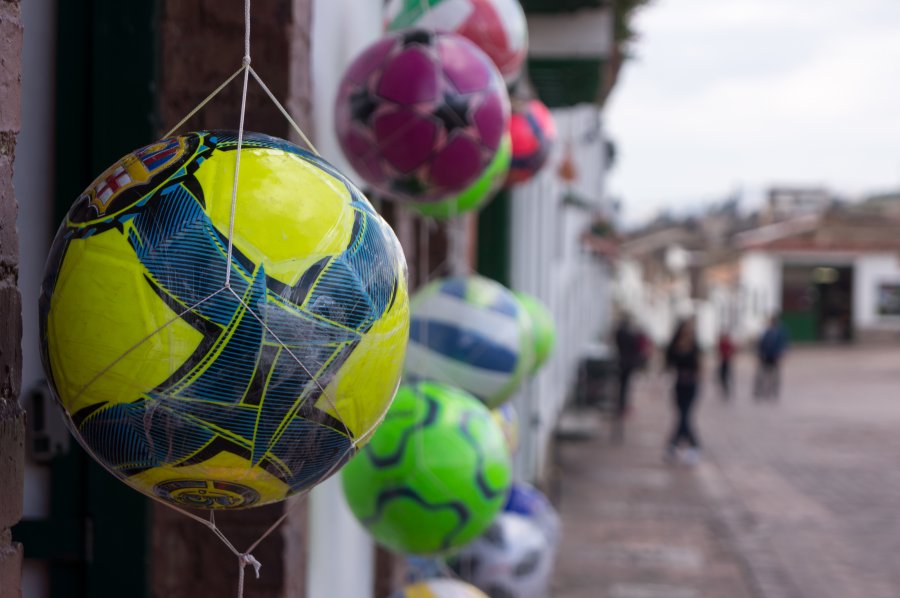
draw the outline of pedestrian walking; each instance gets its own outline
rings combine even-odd
[[[731,393],[731,381],[732,361],[736,348],[730,334],[727,330],[723,330],[719,336],[717,345],[718,361],[718,375],[721,394],[722,399],[726,400],[730,399]]]
[[[754,395],[757,400],[769,399],[774,400],[778,399],[780,392],[780,364],[788,345],[788,336],[781,323],[779,317],[776,313],[770,319],[768,326],[759,341],[757,349],[758,366],[754,383]]]
[[[667,446],[666,456],[669,461],[677,458],[679,449],[682,444],[686,445],[683,457],[685,463],[693,465],[699,458],[699,443],[691,422],[691,416],[696,403],[701,372],[701,354],[696,338],[694,321],[690,319],[680,322],[666,351],[666,367],[674,373],[673,396],[676,414],[674,430]]]
[[[641,358],[638,332],[634,326],[629,315],[625,314],[621,319],[615,333],[615,340],[618,357],[618,377],[619,387],[618,400],[616,408],[616,416],[621,419],[629,412],[629,397],[631,377],[641,364]]]

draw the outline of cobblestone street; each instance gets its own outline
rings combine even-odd
[[[755,402],[750,395],[753,364],[747,357],[737,363],[735,398],[722,402],[712,384],[707,383],[698,415],[698,427],[704,447],[703,461],[696,467],[664,465],[661,448],[672,418],[664,379],[649,375],[635,385],[635,409],[627,421],[624,442],[615,444],[606,428],[589,440],[561,442],[557,450],[558,472],[557,497],[564,523],[564,543],[560,550],[553,595],[563,598],[674,598],[758,596],[768,598],[895,598],[900,595],[900,518],[896,506],[900,491],[900,348],[805,348],[792,351],[784,368],[782,398],[777,402]]]

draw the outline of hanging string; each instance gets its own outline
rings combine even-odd
[[[184,311],[190,311],[227,289],[252,316],[259,320],[270,334],[275,335],[262,320],[231,287],[231,276],[233,269],[234,231],[242,149],[243,145],[249,78],[251,74],[273,103],[314,153],[319,154],[309,139],[251,66],[250,39],[251,31],[250,15],[251,11],[250,0],[244,0],[244,52],[240,67],[171,129],[164,137],[171,136],[204,107],[242,72],[243,78],[237,143],[235,157],[235,167],[232,188],[227,253],[227,269],[223,288]],[[282,524],[299,501],[288,507],[276,521],[245,551],[239,551],[216,525],[214,511],[210,511],[208,521],[174,504],[154,497],[160,502],[209,528],[213,533],[238,559],[238,598],[243,598],[246,565],[251,565],[258,579],[262,564],[252,555],[252,551],[267,537]],[[317,378],[281,340],[275,337],[293,359],[315,383],[334,411],[339,415],[337,407],[321,386]],[[345,459],[338,459],[322,478],[330,476]],[[119,360],[150,338],[152,334],[124,354]],[[179,319],[177,317],[161,326],[159,330]],[[309,490],[298,493],[297,498],[305,496]],[[100,375],[114,366],[114,362]],[[346,452],[354,450],[354,443]]]
[[[214,98],[233,80],[243,71],[247,68],[243,64],[229,77],[194,108],[181,120],[168,131],[163,137],[164,138],[170,137],[198,112],[210,102]]]
[[[259,579],[259,574],[262,564],[251,554],[247,553],[243,553],[238,556],[239,567],[238,594],[238,598],[243,598],[244,578],[244,568],[249,564],[253,566],[256,578]]]
[[[243,138],[250,66],[251,61],[250,50],[250,0],[245,0],[245,22],[244,55],[242,59],[243,77],[237,146],[236,151],[230,215],[227,254],[227,268],[225,282],[225,288],[231,289],[230,283],[232,270],[233,245],[235,214]]]
[[[317,156],[321,155],[305,133],[274,95],[253,68],[248,66],[249,72],[274,104],[301,138],[307,145]]]

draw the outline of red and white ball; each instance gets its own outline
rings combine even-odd
[[[545,164],[551,152],[557,136],[555,123],[551,111],[539,100],[534,99],[526,101],[514,103],[510,120],[510,132],[512,144],[512,160],[507,182],[511,184],[522,183],[532,178]]]
[[[527,52],[528,36],[525,14],[518,0],[391,0],[386,10],[387,29],[392,31],[412,27],[454,32],[471,40],[489,56],[500,71],[507,83],[514,83],[520,76]]]

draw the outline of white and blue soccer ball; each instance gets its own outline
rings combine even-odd
[[[485,533],[448,559],[448,566],[463,580],[476,586],[492,598],[547,598],[556,553],[545,534],[534,521],[517,513],[504,511],[494,521]]]
[[[470,392],[491,408],[499,406],[515,392],[530,369],[534,359],[531,338],[531,320],[524,307],[510,290],[495,281],[476,275],[441,278],[423,287],[412,297],[410,339],[405,368],[408,379],[417,380],[427,379],[447,383]]]
[[[561,532],[561,522],[557,512],[549,500],[540,490],[529,484],[522,482],[513,482],[503,511],[518,514],[528,519],[538,526],[547,538],[554,552],[558,548]]]

